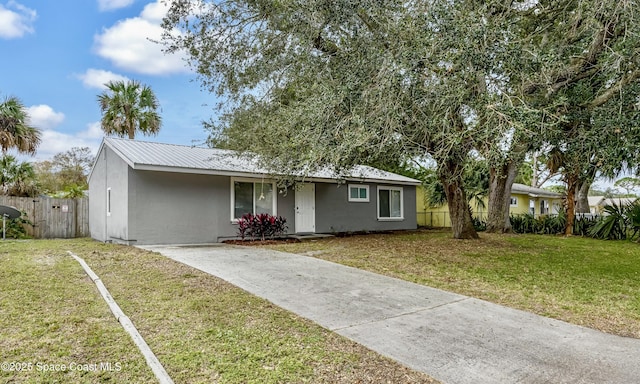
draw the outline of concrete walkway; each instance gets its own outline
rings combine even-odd
[[[399,280],[309,257],[247,247],[213,245],[205,247],[150,246],[143,248],[159,252],[166,256],[218,277],[389,357],[446,383],[597,383],[636,384],[640,382],[640,340],[615,336],[467,297]]]

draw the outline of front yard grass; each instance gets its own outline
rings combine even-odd
[[[137,348],[113,316],[95,287],[77,262],[66,253],[68,249],[84,259],[99,276],[127,316],[131,319],[174,381],[180,383],[436,383],[430,377],[414,371],[214,277],[156,254],[130,247],[80,240],[0,241],[0,363],[4,363],[0,372],[0,383],[152,383],[156,380]]]
[[[624,241],[605,241],[587,238],[533,235],[495,235],[483,233],[480,241],[451,239],[450,231],[424,231],[376,234],[326,239],[308,242],[267,246],[273,249],[312,256],[354,267],[474,297],[622,336],[640,338],[640,244]]]

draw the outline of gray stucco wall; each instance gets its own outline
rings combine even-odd
[[[130,223],[129,240],[136,244],[191,244],[216,242],[226,238],[235,238],[237,234],[237,226],[231,222],[231,177],[219,176],[131,170],[129,194]],[[293,232],[294,208],[294,194],[277,195],[277,214],[287,218],[289,230]]]
[[[415,186],[403,186],[403,203],[404,219],[400,221],[379,221],[377,217],[377,184],[357,184],[369,186],[369,202],[348,202],[349,190],[347,185],[341,185],[326,183],[317,183],[316,188],[316,231],[320,233],[354,232],[361,231],[403,230],[417,229],[416,210],[416,195]]]
[[[96,164],[89,181],[89,189],[90,232],[92,238],[103,241],[115,240],[122,241],[128,239],[128,176],[129,168],[127,164],[105,145],[97,156]],[[107,191],[110,187],[111,214],[107,215]]]
[[[96,162],[92,170],[91,176],[89,179],[89,229],[91,237],[99,241],[106,241],[106,235],[106,171],[105,152],[101,151],[96,158]]]
[[[90,192],[90,231],[93,238],[102,241],[111,241],[135,244],[192,244],[214,242],[237,236],[237,226],[231,222],[231,177],[221,176],[134,170],[105,145],[99,154],[89,182]],[[417,228],[415,186],[403,186],[403,197],[404,219],[400,221],[378,221],[377,216],[377,184],[369,184],[370,196],[369,202],[348,202],[348,185],[339,185],[335,183],[316,183],[316,233],[326,233],[411,229]],[[295,233],[295,190],[289,190],[285,193],[279,192],[277,198],[277,214],[287,219],[288,233]],[[111,215],[106,215],[107,188],[111,188]]]
[[[129,211],[128,177],[130,170],[129,166],[119,157],[109,149],[107,147],[107,159],[106,178],[107,182],[106,187],[111,190],[111,214],[106,217],[106,224],[107,240],[112,240],[118,242],[126,242],[129,238],[129,218],[131,214]]]
[[[230,220],[229,200],[230,202],[230,177],[175,173],[169,172],[137,171],[132,170],[130,176],[130,203],[131,221],[130,240],[135,240],[135,244],[181,244],[215,242],[220,234],[227,234],[235,232]]]
[[[91,237],[100,241],[110,241],[134,244],[183,244],[215,242],[225,238],[234,238],[237,234],[237,226],[231,222],[230,196],[231,186],[231,178],[227,176],[219,176],[133,170],[109,148],[105,146],[99,155],[90,180],[90,227]],[[287,218],[289,231],[294,231],[294,193],[279,194],[277,198],[278,214]],[[106,210],[107,188],[111,188],[111,215],[107,217]]]

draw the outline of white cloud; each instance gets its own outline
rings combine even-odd
[[[145,6],[141,14],[141,18],[159,24],[163,21],[162,20],[166,15],[169,9],[169,4],[158,1],[150,3]]]
[[[63,122],[65,118],[64,114],[60,112],[55,112],[49,105],[35,105],[27,108],[30,118],[30,125],[40,129],[41,131],[41,142],[34,157],[15,153],[16,157],[22,161],[40,161],[52,159],[56,154],[68,151],[74,147],[89,147],[94,155],[95,155],[103,137],[103,133],[101,129],[100,122],[94,122],[87,125],[85,130],[72,134],[60,132],[54,129]]]
[[[86,131],[81,132],[75,135],[72,135],[49,129],[42,131],[41,143],[33,160],[39,161],[52,159],[56,154],[66,152],[74,147],[89,147],[94,155],[95,155],[100,144],[101,139],[97,138],[82,137],[92,130],[90,126]]]
[[[75,147],[89,147],[94,155],[97,153],[101,140],[97,138],[91,139],[82,137],[87,131],[82,132],[76,135],[72,135],[53,130],[43,130],[41,136],[41,143],[37,149],[37,153],[33,156],[23,155],[25,154],[12,153],[21,161],[30,161],[28,162],[38,161],[51,160],[56,154],[66,152]]]
[[[105,84],[111,81],[125,81],[130,80],[126,77],[109,71],[94,69],[89,69],[83,74],[76,75],[78,78],[82,80],[83,84],[87,87],[91,88],[106,89]]]
[[[176,54],[166,55],[162,52],[163,46],[155,41],[160,41],[162,32],[161,21],[169,6],[158,1],[146,5],[140,16],[119,21],[114,26],[105,29],[99,34],[94,37],[94,49],[98,55],[113,62],[117,67],[134,72],[149,75],[159,75],[184,72],[189,71],[183,58],[184,56]]]
[[[87,124],[86,130],[73,134],[64,133],[51,129],[43,129],[41,136],[41,142],[34,157],[15,153],[16,157],[21,161],[38,161],[51,160],[56,154],[66,152],[75,147],[89,147],[93,155],[96,154],[102,139],[103,135],[99,122]]]
[[[88,140],[103,139],[104,133],[101,127],[101,122],[95,122],[87,125],[87,129],[81,132],[77,135],[79,138]]]
[[[60,112],[55,112],[50,106],[46,105],[37,105],[26,108],[29,116],[29,124],[33,126],[42,130],[52,129],[60,124],[64,121],[65,117],[64,113]]]
[[[20,4],[12,0],[6,4],[6,7],[0,4],[0,38],[8,39],[21,37],[28,33],[34,33],[33,23],[37,17],[37,12]]]
[[[98,0],[98,4],[100,12],[101,11],[105,11],[114,10],[126,7],[132,4],[136,0]]]

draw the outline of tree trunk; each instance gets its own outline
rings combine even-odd
[[[565,230],[565,235],[570,236],[573,234],[573,230],[575,218],[575,199],[578,181],[578,177],[574,175],[566,175],[567,189],[567,194],[566,198],[567,204],[567,218]]]
[[[537,151],[533,153],[533,171],[531,183],[531,186],[537,188],[539,187],[538,182],[539,175],[538,174],[538,153]]]
[[[577,196],[576,205],[575,209],[576,213],[590,213],[590,209],[588,199],[588,192],[591,185],[591,181],[587,180],[581,182],[577,188]]]
[[[441,167],[439,174],[440,180],[444,188],[447,200],[453,234],[453,238],[458,239],[478,239],[479,237],[473,225],[469,205],[463,185],[462,178],[462,167],[452,161],[449,161]]]
[[[488,204],[487,232],[494,233],[510,233],[512,229],[510,221],[510,201],[512,186],[517,174],[517,167],[515,162],[511,161],[498,168],[494,167],[490,167],[490,178]]]

